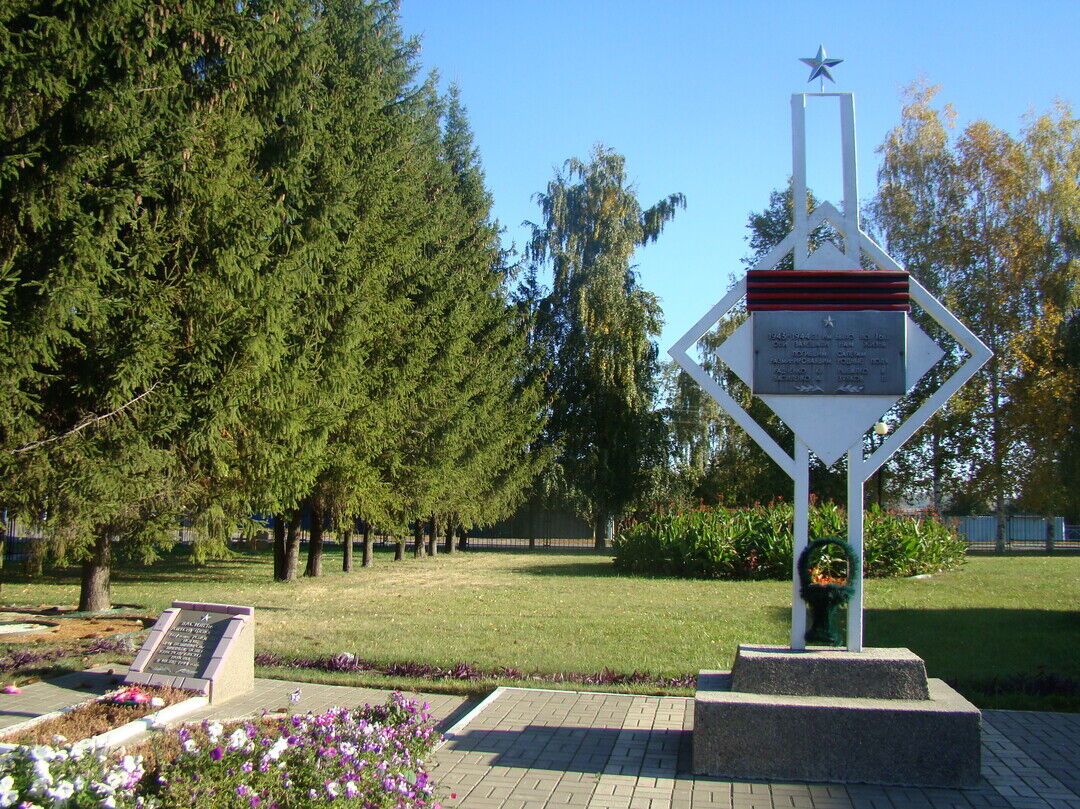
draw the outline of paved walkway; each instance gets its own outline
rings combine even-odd
[[[618,695],[506,687],[477,705],[456,697],[425,695],[448,738],[436,755],[434,773],[446,807],[473,809],[838,809],[1080,809],[1080,714],[983,711],[983,782],[976,788],[964,790],[800,783],[736,782],[691,775],[689,769],[693,699]],[[385,702],[386,691],[257,679],[253,693],[201,711],[191,717],[237,718],[288,705],[288,693],[299,687],[302,695],[294,710],[319,710],[330,706]],[[0,695],[0,729],[111,688],[113,675],[92,671],[27,686],[20,696]]]

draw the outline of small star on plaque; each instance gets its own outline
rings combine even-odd
[[[202,622],[209,622],[211,618],[210,614],[208,613],[204,613],[201,619]]]
[[[842,62],[844,59],[832,58],[828,58],[825,49],[820,45],[815,57],[809,58],[801,58],[800,61],[812,68],[807,82],[811,82],[816,78],[822,77],[827,78],[835,83],[829,69]]]
[[[822,322],[824,327],[831,328],[835,326],[834,322],[830,316],[826,315]]]

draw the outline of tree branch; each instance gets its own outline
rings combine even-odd
[[[148,395],[160,384],[160,379],[142,393],[115,409],[106,413],[90,417],[84,419],[71,429],[61,434],[27,444],[12,450],[11,454],[17,454],[29,451],[38,447],[61,440],[75,434],[96,423],[103,421],[120,413],[129,408]]]

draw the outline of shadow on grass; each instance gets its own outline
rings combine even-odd
[[[555,576],[601,578],[623,577],[627,575],[615,569],[610,563],[594,562],[560,561],[526,565],[513,568],[513,572],[537,576]]]
[[[149,566],[137,560],[115,560],[111,568],[112,582],[137,583],[155,583],[181,580],[185,581],[208,582],[221,581],[224,575],[248,575],[257,568],[270,565],[272,561],[272,552],[235,551],[228,559],[212,560],[202,566],[193,564],[188,549],[182,548],[166,552]],[[0,574],[0,581],[5,585],[37,584],[58,585],[79,585],[81,578],[81,568],[74,566],[52,567],[39,576],[31,576],[20,570],[10,567],[4,568]]]
[[[864,639],[866,647],[907,648],[924,659],[929,676],[943,679],[981,707],[1001,707],[1048,710],[1076,710],[1080,702],[1080,660],[1074,653],[1080,642],[1080,613],[1071,610],[992,608],[912,609],[867,609],[864,614]],[[788,621],[788,610],[776,610],[776,620]]]
[[[949,673],[994,675],[1035,669],[1039,664],[1080,673],[1080,659],[1075,657],[1075,650],[1080,643],[1080,613],[1066,610],[997,608],[953,608],[949,609],[867,609],[864,615],[865,638],[867,645],[886,647],[907,646],[924,658],[929,666],[936,664]]]

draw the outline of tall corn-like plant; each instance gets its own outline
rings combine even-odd
[[[636,524],[618,536],[615,543],[615,567],[629,572],[702,578],[743,579],[789,579],[793,567],[792,506],[786,502],[740,509],[704,508],[688,512],[654,516]],[[872,508],[866,512],[863,573],[870,577],[892,577],[937,572],[955,567],[964,561],[965,543],[946,525],[929,515],[901,515]],[[847,514],[833,503],[815,504],[810,509],[811,538],[842,537],[846,532]],[[843,574],[836,566],[841,559],[825,556],[819,564],[835,574]]]

